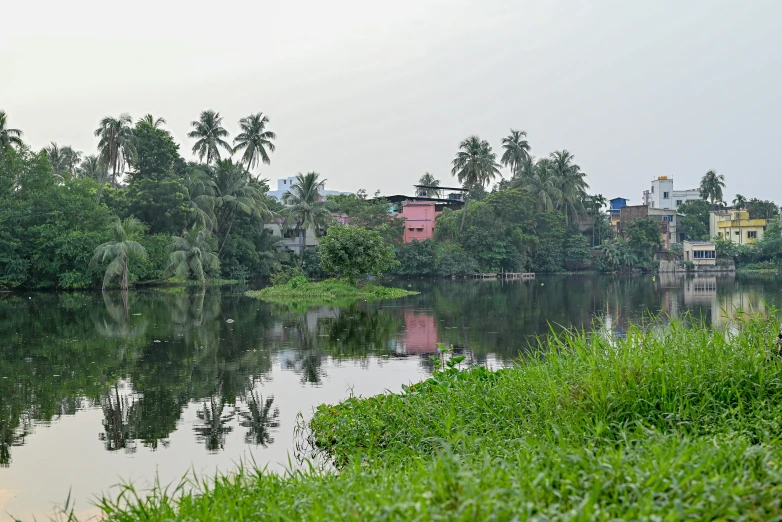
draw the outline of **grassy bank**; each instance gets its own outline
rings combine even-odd
[[[107,515],[116,520],[233,520],[245,518],[276,520],[504,520],[716,519],[766,520],[782,515],[782,363],[772,352],[780,325],[777,319],[751,319],[734,335],[675,324],[654,333],[630,331],[627,339],[614,342],[595,336],[564,337],[550,341],[543,355],[500,371],[449,369],[404,390],[369,398],[351,398],[338,405],[320,407],[308,427],[310,440],[337,464],[339,472],[306,471],[283,477],[245,470],[215,480],[176,502],[158,492],[147,500],[103,504]]]
[[[335,305],[353,302],[360,300],[375,300],[394,299],[417,294],[417,292],[371,284],[367,284],[359,286],[347,281],[332,279],[316,282],[311,282],[302,277],[296,277],[285,283],[258,290],[245,292],[248,296],[279,304],[302,303],[314,305]]]

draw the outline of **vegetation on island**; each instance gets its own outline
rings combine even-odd
[[[734,518],[770,519],[782,514],[780,505],[782,450],[779,434],[782,427],[782,365],[775,346],[780,317],[774,313],[770,319],[749,319],[730,333],[675,323],[664,329],[631,329],[625,339],[575,333],[542,340],[539,355],[497,372],[481,368],[461,370],[461,357],[445,353],[431,379],[371,398],[352,397],[340,404],[320,406],[311,422],[301,426],[317,450],[338,466],[338,473],[311,467],[284,475],[243,467],[238,472],[202,482],[176,497],[160,487],[145,497],[128,485],[121,500],[104,499],[100,505],[109,519],[117,521],[187,519],[234,520],[250,516],[269,519],[500,520],[516,518],[547,518],[651,519],[672,517],[701,519]]]
[[[374,284],[359,284],[357,279],[362,276],[380,276],[397,262],[391,246],[384,242],[379,232],[353,226],[331,226],[317,247],[321,266],[324,272],[337,274],[340,279],[329,279],[317,282],[310,282],[296,271],[292,273],[275,277],[274,285],[257,291],[248,291],[246,295],[272,302],[287,304],[299,304],[303,302],[314,305],[321,304],[349,303],[359,300],[377,300],[398,298],[418,293],[398,288],[389,288]]]

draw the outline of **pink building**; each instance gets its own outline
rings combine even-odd
[[[438,335],[436,322],[432,315],[424,313],[418,314],[411,311],[404,312],[405,328],[405,353],[412,354],[429,353],[433,353],[437,352]]]
[[[434,237],[435,222],[436,216],[442,212],[442,205],[436,205],[435,202],[423,201],[407,201],[403,203],[402,216],[405,220],[404,240],[405,244],[414,240],[422,241]]]

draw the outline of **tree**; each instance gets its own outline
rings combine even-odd
[[[739,194],[737,194],[733,200],[733,204],[736,209],[742,209],[746,207],[747,200],[746,199],[743,195]]]
[[[266,129],[266,125],[269,121],[268,117],[261,113],[256,113],[244,118],[240,119],[239,124],[242,132],[235,137],[233,151],[234,154],[243,150],[241,162],[244,162],[248,171],[254,169],[260,160],[265,164],[270,164],[270,160],[268,152],[275,152],[275,146],[273,142],[276,138],[276,134]]]
[[[482,140],[477,136],[471,136],[461,142],[456,156],[452,163],[452,174],[467,188],[468,192],[462,216],[462,221],[460,227],[460,234],[464,224],[464,219],[466,215],[472,190],[477,187],[483,188],[488,183],[494,180],[496,176],[501,176],[495,154],[487,140]]]
[[[338,225],[329,228],[325,237],[321,238],[318,248],[322,266],[325,271],[335,273],[341,277],[354,278],[363,275],[381,275],[390,269],[396,262],[392,246],[383,241],[381,236],[376,232],[357,227],[346,225]]]
[[[589,187],[585,180],[585,174],[581,171],[579,166],[573,163],[574,156],[566,150],[551,152],[551,163],[557,186],[559,190],[555,200],[556,207],[565,217],[567,224],[576,222],[579,217],[585,214],[583,202],[587,196],[586,191]]]
[[[156,129],[160,128],[168,122],[162,117],[154,118],[152,114],[147,114],[138,120],[137,124],[145,123]]]
[[[128,160],[133,158],[135,153],[135,139],[133,129],[131,125],[132,121],[129,114],[123,113],[117,118],[107,117],[102,119],[94,134],[99,140],[98,148],[101,161],[111,168],[112,173],[111,182],[116,185],[117,181],[117,175],[121,173]],[[100,200],[104,186],[101,182],[98,194],[98,203]]]
[[[354,194],[338,194],[327,196],[326,206],[334,215],[347,216],[349,221],[352,225],[378,231],[386,242],[396,245],[401,245],[404,237],[404,219],[388,211],[392,204],[385,199],[376,197],[371,199]]]
[[[536,164],[532,175],[524,178],[522,186],[533,198],[538,211],[554,211],[556,203],[561,197],[561,190],[558,185],[554,170],[550,160],[546,159],[542,159]]]
[[[62,181],[74,177],[77,173],[77,169],[81,160],[81,153],[69,146],[59,147],[56,142],[51,142],[50,146],[44,147],[44,151],[46,152],[54,174],[58,178]]]
[[[271,214],[265,202],[265,193],[267,189],[264,180],[255,180],[250,176],[248,171],[239,164],[235,164],[231,159],[219,160],[214,170],[215,206],[218,210],[218,223],[217,236],[224,236],[217,256],[221,253],[232,227],[237,212],[242,212],[264,218]]]
[[[714,206],[716,202],[721,202],[723,199],[723,192],[722,190],[725,186],[725,179],[724,175],[717,175],[715,170],[710,170],[701,178],[700,189],[700,195],[702,199],[707,200]]]
[[[145,249],[135,240],[143,231],[143,225],[138,219],[130,217],[123,220],[116,218],[112,226],[113,240],[102,244],[95,249],[92,262],[96,264],[108,262],[103,281],[103,289],[105,290],[113,279],[119,278],[121,289],[126,292],[128,288],[129,262],[134,258],[145,259],[147,255]]]
[[[632,254],[640,261],[646,263],[651,262],[654,253],[662,249],[663,243],[659,221],[652,218],[643,218],[633,220],[626,224],[625,228],[628,239],[627,244]]]
[[[511,129],[509,135],[502,139],[502,147],[504,151],[500,160],[503,165],[510,168],[513,177],[518,177],[521,171],[521,167],[529,158],[530,146],[526,139],[526,131]]]
[[[21,138],[23,134],[21,130],[9,128],[7,126],[7,115],[5,111],[0,110],[0,154],[12,146],[22,147],[23,143]]]
[[[748,201],[747,206],[750,219],[771,219],[779,216],[779,208],[774,201],[760,200],[756,198],[753,198]]]
[[[318,172],[310,172],[305,175],[298,174],[295,182],[283,196],[283,202],[288,206],[284,211],[283,229],[296,228],[299,232],[301,243],[300,260],[303,261],[303,256],[306,243],[306,232],[311,229],[315,232],[326,228],[333,218],[319,192],[323,187],[326,180],[320,180]]]
[[[682,215],[679,221],[678,231],[684,234],[685,238],[689,240],[708,240],[710,231],[709,228],[709,216],[711,208],[708,202],[701,200],[688,200],[678,207],[677,212]]]
[[[421,176],[418,183],[424,187],[418,187],[417,195],[421,197],[428,197],[437,198],[441,197],[442,190],[438,188],[441,182],[428,172],[427,172]]]
[[[96,155],[87,155],[82,161],[77,171],[79,176],[95,180],[100,183],[104,183],[106,179],[107,173],[106,167]]]
[[[169,264],[164,273],[164,280],[174,275],[180,279],[187,280],[193,278],[205,286],[206,273],[219,270],[219,259],[212,251],[214,247],[214,241],[206,229],[194,227],[179,236],[174,236],[171,246],[172,252],[169,258]]]
[[[196,154],[202,162],[205,156],[207,165],[211,164],[213,160],[217,161],[221,160],[219,148],[223,148],[230,153],[232,149],[228,142],[222,139],[229,136],[228,132],[222,125],[222,118],[219,113],[212,110],[206,110],[201,113],[199,120],[190,122],[194,130],[188,133],[188,137],[198,139],[191,150]]]

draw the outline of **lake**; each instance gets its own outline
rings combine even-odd
[[[536,347],[536,337],[567,327],[597,329],[604,334],[623,336],[629,324],[646,321],[655,313],[677,318],[687,313],[720,328],[742,311],[761,313],[782,300],[782,283],[776,276],[678,277],[664,275],[623,277],[584,275],[539,277],[532,281],[395,281],[390,284],[421,291],[419,296],[341,308],[302,309],[267,304],[244,296],[245,286],[201,289],[169,288],[131,291],[124,300],[121,293],[0,293],[0,520],[9,515],[26,520],[46,517],[71,494],[80,517],[96,513],[90,501],[122,481],[148,487],[157,477],[163,484],[176,483],[188,472],[203,474],[232,470],[243,459],[280,471],[293,461],[297,415],[308,418],[317,404],[338,402],[350,395],[372,395],[426,378],[432,371],[431,355],[439,342],[450,344],[470,362],[496,368],[508,364]]]

